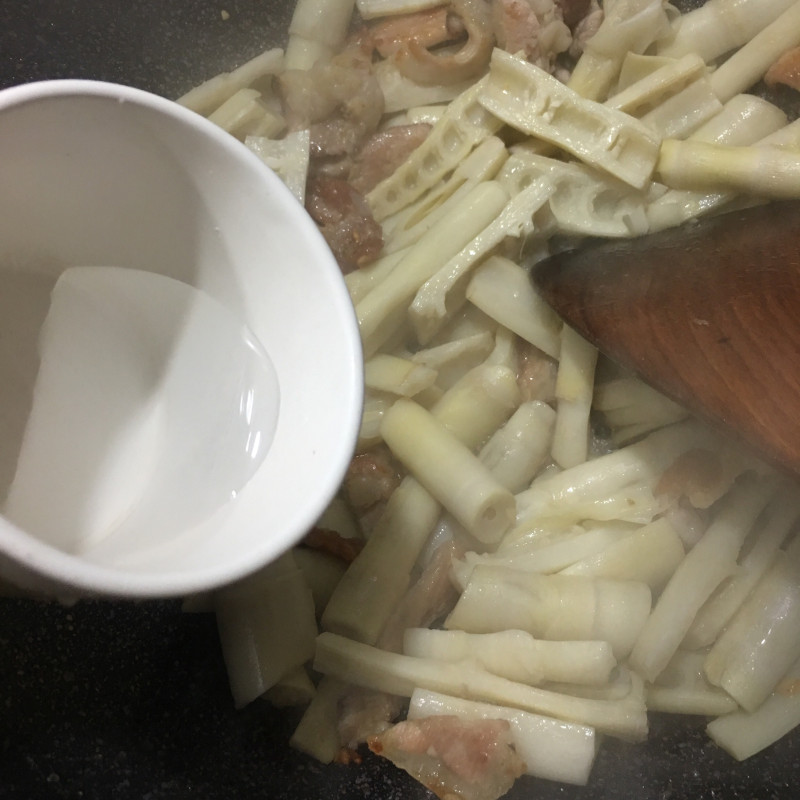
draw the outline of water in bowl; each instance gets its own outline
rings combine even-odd
[[[246,325],[212,297],[184,283],[149,272],[111,267],[82,267],[67,269],[57,280],[33,273],[0,273],[3,320],[0,332],[1,444],[0,482],[3,516],[34,536],[66,551],[86,553],[113,548],[132,555],[139,541],[151,543],[179,535],[234,500],[264,460],[274,433],[279,407],[278,381],[267,353]]]

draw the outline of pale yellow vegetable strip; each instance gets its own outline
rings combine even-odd
[[[306,707],[316,695],[316,688],[304,665],[298,665],[271,687],[263,696],[266,701],[277,708]]]
[[[659,137],[649,128],[628,115],[581,97],[543,70],[503,51],[494,50],[488,79],[480,92],[480,102],[493,114],[518,130],[554,144],[584,161],[639,189],[648,183],[658,155]]]
[[[504,540],[510,544],[526,537],[543,526],[552,526],[559,528],[583,522],[599,523],[610,522],[648,524],[659,514],[665,512],[667,504],[663,498],[655,495],[652,487],[644,483],[631,483],[612,491],[602,498],[594,499],[579,495],[571,503],[547,505],[535,509],[527,508],[519,513],[517,523],[509,532]],[[562,472],[571,472],[582,465]],[[551,470],[547,477],[553,474]],[[585,464],[593,462],[589,460]]]
[[[361,538],[360,526],[352,509],[348,502],[338,495],[333,498],[317,521],[320,527],[335,531],[345,538]]]
[[[258,55],[229,73],[222,73],[195,87],[179,98],[176,102],[200,114],[207,115],[220,106],[239,89],[245,88],[262,77],[279,73],[284,68],[284,53],[282,49],[272,48]]]
[[[454,84],[439,84],[427,85],[416,82],[402,74],[393,60],[387,59],[376,62],[373,68],[373,72],[384,99],[384,114],[394,114],[418,107],[435,104],[444,104],[454,101],[464,92],[469,90],[474,82],[470,79]]]
[[[305,711],[289,742],[292,747],[311,756],[320,762],[326,764],[332,763],[341,750],[338,728],[340,701],[350,688],[348,683],[330,676],[323,676],[318,684],[316,694]]]
[[[662,143],[657,169],[659,179],[671,188],[715,191],[730,190],[767,198],[800,198],[800,153],[762,146],[735,147],[698,142],[669,139]]]
[[[623,237],[647,232],[646,218],[642,207],[645,199],[640,191],[635,190],[620,182],[610,181],[604,173],[577,162],[567,162],[530,152],[527,148],[517,147],[496,177],[512,194],[523,190],[528,183],[544,179],[552,183],[556,189],[549,197],[549,209],[554,221],[552,232],[582,236]],[[546,236],[551,230],[545,229],[541,234]]]
[[[508,237],[522,238],[534,230],[533,216],[544,207],[555,188],[549,181],[542,180],[531,184],[512,197],[498,215],[466,246],[446,263],[420,287],[410,307],[410,316],[419,341],[423,343],[430,341],[453,313],[461,307],[466,299],[466,285],[472,272],[478,263]]]
[[[725,630],[711,648],[705,661],[705,672],[708,680],[726,691],[746,710],[752,712],[774,691],[779,680],[793,662],[800,658],[800,569],[782,552],[742,605]]]
[[[245,140],[245,145],[260,157],[282,180],[301,204],[304,204],[310,154],[310,133],[307,129],[289,132],[281,139],[276,140],[260,136],[248,136]]]
[[[774,61],[786,51],[800,44],[800,3],[794,2],[781,15],[747,42],[724,62],[710,77],[712,89],[722,102],[754,85],[764,74]]]
[[[481,363],[490,355],[494,346],[494,338],[489,330],[454,339],[437,346],[416,351],[411,357],[414,362],[445,374],[450,370],[460,370],[465,363],[470,368]],[[442,381],[438,380],[438,384],[442,386]],[[450,385],[445,383],[445,388]]]
[[[612,93],[605,102],[611,104],[616,96],[638,82],[643,80],[656,71],[674,64],[679,60],[673,57],[628,52],[624,57],[617,81]]]
[[[737,94],[724,104],[720,112],[692,133],[688,138],[697,141],[729,145],[750,145],[760,141],[787,125],[787,117],[784,111],[772,103],[755,95],[747,94]]]
[[[595,386],[593,397],[593,408],[603,413],[607,421],[614,427],[648,422],[652,419],[660,421],[662,425],[677,421],[687,416],[688,412],[682,407],[639,379],[631,377],[613,379]]]
[[[410,108],[405,111],[404,118],[409,124],[422,123],[434,125],[442,117],[446,110],[446,103],[439,104],[430,104],[420,105]]]
[[[478,97],[482,89],[483,81],[478,81],[450,103],[444,115],[435,125],[424,141],[391,176],[382,181],[367,194],[367,201],[376,219],[380,221],[410,204],[459,165],[479,143],[500,129],[502,122],[485,110],[478,102]]]
[[[690,627],[696,613],[718,585],[736,570],[736,560],[743,541],[774,491],[774,483],[753,480],[727,496],[724,505],[698,543],[692,548],[676,570],[659,598],[634,647],[629,660],[630,666],[649,682],[654,681],[673,656]]]
[[[241,137],[247,134],[270,137],[279,134],[285,127],[285,121],[268,110],[262,102],[260,92],[250,88],[244,88],[239,90],[229,98],[218,108],[209,115],[208,120],[233,135]]]
[[[588,99],[601,101],[605,99],[620,70],[623,60],[628,52],[643,53],[657,37],[669,29],[667,18],[660,0],[618,0],[612,4],[607,4],[606,13],[598,31],[588,42],[569,79],[568,86],[574,91]]]
[[[385,323],[393,320],[392,315],[405,309],[419,288],[440,266],[464,247],[489,224],[509,199],[504,189],[494,181],[478,185],[453,209],[421,238],[386,278],[355,305],[366,357],[372,355],[385,340],[390,332],[385,329]]]
[[[320,43],[335,51],[343,45],[355,9],[355,0],[297,0],[289,26],[289,43],[294,36]]]
[[[426,410],[412,401],[400,398],[384,415],[381,429],[384,440],[395,456],[415,478],[474,536],[482,542],[491,543],[497,542],[515,518],[514,496],[497,481],[477,457]]]
[[[408,14],[446,4],[446,0],[356,0],[357,9],[362,19],[367,20],[398,14]]]
[[[737,702],[723,691],[713,686],[706,681],[703,674],[703,661],[705,656],[704,652],[690,652],[681,650],[676,653],[655,683],[646,685],[646,702],[649,711],[711,716],[729,713],[738,710]]]
[[[508,157],[508,152],[503,142],[497,137],[491,136],[479,144],[458,166],[449,177],[431,189],[417,201],[383,222],[385,242],[384,252],[388,253],[414,244],[421,236],[450,210],[464,195],[481,182],[493,179]]]
[[[374,393],[367,391],[365,395],[356,449],[360,453],[371,447],[381,443],[380,425],[385,412],[394,400],[393,396],[380,393]]]
[[[459,629],[474,633],[489,633],[509,629],[525,630],[538,638],[557,640],[593,640],[606,641],[611,645],[615,658],[621,661],[629,654],[651,608],[651,592],[646,584],[634,581],[617,581],[601,578],[532,573],[510,567],[476,563],[466,586],[454,608],[443,624],[448,630]]]
[[[722,111],[723,105],[712,89],[709,79],[703,76],[641,117],[641,122],[656,131],[663,137],[685,138],[700,126]]]
[[[493,633],[476,634],[463,631],[421,628],[408,628],[404,634],[403,653],[410,656],[449,661],[458,661],[472,657],[485,669],[493,674],[523,683],[533,685],[552,680],[570,683],[601,686],[607,683],[616,664],[608,641],[577,641],[536,639],[525,631],[509,629]]]
[[[330,599],[320,622],[323,628],[369,643],[376,641],[390,614],[408,587],[412,568],[440,516],[440,505],[414,478],[406,477],[390,497],[386,508],[374,531],[359,554],[349,566]]]
[[[598,553],[576,562],[563,570],[561,574],[570,575],[584,575],[619,580],[634,580],[646,583],[654,593],[660,592],[668,581],[685,555],[682,541],[670,523],[665,518],[660,518],[651,523],[609,545]]]
[[[502,547],[493,553],[466,552],[463,561],[455,561],[452,571],[454,583],[462,589],[466,587],[473,569],[477,565],[500,566],[533,573],[547,574],[561,572],[567,573],[567,568],[577,561],[600,554],[614,544],[628,537],[629,532],[614,526],[601,526],[586,530],[580,528],[548,537],[549,541],[543,543],[541,536],[530,539],[522,539],[516,545],[505,540]],[[617,577],[599,575],[595,577]]]
[[[548,404],[538,401],[530,401],[520,405],[505,425],[498,430],[480,451],[479,457],[498,481],[510,491],[515,493],[528,485],[547,460],[554,422],[555,412]]]
[[[322,617],[322,627],[368,643],[375,642],[389,616],[408,586],[411,571],[434,529],[441,512],[440,504],[412,477],[406,477],[392,494],[385,511],[363,549],[350,565],[335,590]],[[519,404],[519,391],[514,373],[506,367],[487,365],[475,368],[444,394],[431,410],[436,419],[469,448],[475,448],[508,419]]]
[[[748,553],[740,560],[740,570],[720,587],[717,591],[698,612],[685,639],[685,645],[693,650],[711,645],[717,638],[771,564],[784,540],[796,521],[800,511],[797,500],[781,492],[768,510],[768,519],[751,534],[757,538]]]
[[[316,62],[329,60],[335,53],[332,47],[316,39],[310,39],[296,34],[289,37],[286,48],[285,63],[286,69],[309,70]]]
[[[310,547],[297,546],[291,550],[296,563],[311,590],[317,615],[320,616],[331,596],[336,585],[341,578],[346,568],[344,562],[332,555]],[[360,530],[356,536],[360,539]]]
[[[476,269],[467,287],[466,294],[467,299],[501,324],[555,359],[559,354],[561,321],[535,291],[525,270],[510,260],[500,256],[492,256]]]
[[[612,441],[619,444],[635,437],[634,431],[639,435],[685,419],[689,416],[689,412],[684,408],[676,404],[674,406],[666,402],[662,404],[654,404],[653,409],[643,406],[608,412],[604,414],[605,421],[612,427],[611,433]]]
[[[561,331],[561,343],[555,392],[557,408],[553,441],[551,450],[554,460],[563,468],[570,468],[586,461],[590,434],[589,425],[595,369],[598,356],[598,349],[565,324]]]
[[[581,785],[587,785],[599,742],[592,727],[568,723],[549,717],[495,704],[477,702],[425,690],[415,690],[411,697],[408,714],[408,719],[418,719],[436,715],[448,715],[453,714],[466,719],[505,719],[510,723],[515,750],[525,763],[527,774],[549,780]]]
[[[294,668],[305,663],[312,656],[317,629],[312,593],[295,563],[291,552],[287,552],[262,570],[215,593],[214,606],[221,645],[235,704],[240,708],[257,698]]]
[[[704,5],[676,18],[673,27],[676,33],[658,48],[659,55],[678,57],[690,53],[697,53],[707,62],[711,62],[745,44],[793,4],[796,0],[707,0]]]
[[[518,524],[525,524],[544,516],[548,516],[575,505],[607,500],[621,490],[640,484],[652,486],[678,455],[693,447],[714,447],[718,440],[698,424],[687,422],[657,431],[639,442],[537,481],[528,489],[518,495]]]
[[[642,684],[634,679],[634,686],[626,699],[611,701],[585,699],[532,687],[492,675],[468,662],[450,663],[421,659],[381,650],[329,633],[318,636],[314,669],[364,687],[410,698],[416,687],[529,711],[593,727],[598,731],[632,741],[641,741],[646,737],[647,723]]]
[[[588,698],[596,700],[619,701],[627,697],[637,685],[636,676],[624,664],[620,664],[605,684],[597,686],[576,684],[569,684],[559,681],[550,682],[548,688],[553,691],[562,692],[579,697]]]
[[[727,130],[711,121],[690,137],[691,141],[714,143],[736,146],[756,145],[783,148],[790,150],[800,150],[800,120],[785,125],[785,115],[774,106],[746,95],[737,95],[725,107],[734,106],[734,115],[737,108],[742,108],[737,123],[732,121]],[[710,193],[703,191],[672,189],[647,206],[647,214],[652,230],[659,230],[712,211],[733,200],[736,196],[733,191],[714,190]]]
[[[625,88],[605,101],[605,106],[636,116],[640,116],[665,99],[674,94],[705,73],[706,66],[702,58],[692,53],[678,59],[669,61],[663,66]]]
[[[433,385],[436,380],[437,375],[436,371],[407,359],[384,353],[380,353],[367,360],[364,366],[364,381],[367,388],[406,397],[412,397],[427,388]]]
[[[382,256],[370,265],[353,271],[343,277],[352,301],[356,304],[388,275],[407,254],[408,249],[402,249]]]
[[[751,713],[741,710],[715,719],[707,725],[706,730],[711,739],[735,758],[741,761],[746,759],[769,746],[800,724],[800,693],[796,692],[800,678],[800,660],[793,664],[770,697],[765,700],[758,709]]]
[[[436,343],[445,343],[466,336],[481,332],[489,332],[492,336],[496,336],[500,330],[496,322],[474,306],[466,305],[457,316],[452,319],[448,325],[436,339]]]
[[[779,128],[758,140],[757,146],[762,147],[772,147],[796,153],[800,150],[800,118],[795,120]]]
[[[494,346],[487,358],[487,363],[504,366],[516,372],[519,366],[519,351],[517,338],[513,331],[503,326],[498,326],[495,333],[494,342]]]
[[[432,415],[471,451],[477,448],[502,425],[506,422],[519,405],[521,398],[514,371],[506,366],[486,362],[472,369],[454,384],[431,408]]]

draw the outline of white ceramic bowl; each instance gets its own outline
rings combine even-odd
[[[42,297],[13,297],[22,283],[46,294],[61,272],[74,265],[109,265],[157,272],[197,287],[217,299],[249,326],[264,346],[275,368],[280,392],[277,426],[266,458],[238,496],[194,528],[150,541],[145,530],[137,544],[67,552],[44,542],[0,516],[0,575],[29,587],[75,595],[166,596],[201,591],[233,581],[275,558],[311,527],[337,489],[351,455],[358,430],[362,397],[362,357],[356,319],[337,265],[313,222],[277,177],[241,144],[197,115],[169,101],[135,89],[92,81],[51,81],[0,91],[0,383],[15,368],[1,344],[12,337],[14,352],[34,353]],[[8,379],[0,390],[0,427],[17,428],[26,402]],[[16,452],[0,439],[0,503],[6,491]]]

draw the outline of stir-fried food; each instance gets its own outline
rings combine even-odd
[[[523,774],[578,784],[588,781],[600,734],[637,742],[647,737],[647,710],[710,716],[709,735],[736,758],[747,758],[800,722],[796,685],[800,660],[800,505],[796,486],[635,378],[618,369],[558,319],[535,292],[527,272],[538,259],[587,237],[632,237],[741,204],[800,194],[800,127],[762,91],[774,85],[797,88],[800,6],[796,0],[714,0],[684,13],[661,0],[357,0],[299,0],[285,50],[271,51],[191,91],[182,102],[220,122],[271,165],[306,205],[340,262],[363,337],[366,396],[358,447],[340,495],[312,535],[279,563],[213,599],[238,703],[305,678],[304,712],[291,744],[323,761],[357,761],[365,746],[401,765],[442,798],[498,798]],[[257,632],[259,658],[246,663],[236,632]],[[274,603],[277,587],[314,602]]]

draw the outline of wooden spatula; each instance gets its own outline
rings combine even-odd
[[[605,242],[553,256],[536,265],[532,277],[545,298],[564,319],[605,354],[708,421],[733,432],[771,462],[800,476],[800,201],[788,201],[749,208],[640,238]]]

